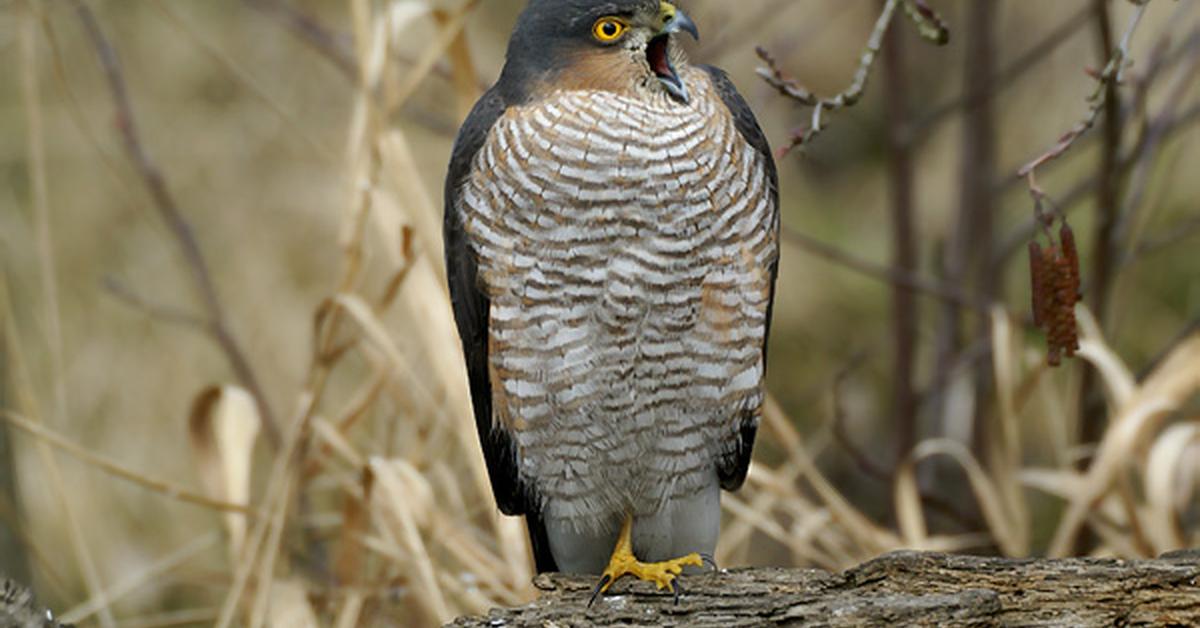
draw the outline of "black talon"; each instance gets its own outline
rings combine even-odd
[[[712,567],[713,571],[718,571],[719,568],[714,558],[711,554],[701,553],[702,562]]]
[[[682,588],[683,588],[678,578],[672,582],[672,587],[674,595],[674,605],[678,606],[680,600],[680,596],[683,594]]]
[[[604,574],[593,590],[591,597],[587,606],[589,608],[592,606],[603,588],[610,580],[611,576],[608,574]]]

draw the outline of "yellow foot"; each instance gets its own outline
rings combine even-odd
[[[589,606],[617,580],[624,575],[632,575],[644,581],[655,583],[659,591],[665,589],[676,594],[676,601],[679,593],[675,580],[686,565],[703,566],[704,562],[699,554],[694,552],[680,558],[654,563],[643,563],[636,558],[632,551],[631,532],[632,516],[627,516],[609,563],[593,592]]]

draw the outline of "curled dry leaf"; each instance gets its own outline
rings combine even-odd
[[[1081,306],[1077,308],[1082,338],[1079,355],[1087,360],[1096,367],[1109,394],[1112,407],[1123,407],[1135,393],[1137,385],[1133,374],[1106,342],[1095,318],[1086,307]]]
[[[797,466],[801,474],[848,538],[848,542],[859,548],[864,555],[874,555],[902,547],[899,537],[889,530],[877,524],[869,517],[850,503],[820,471],[806,450],[799,433],[791,424],[774,398],[768,396],[763,415],[764,423],[787,444],[791,463]],[[754,473],[753,464],[750,473]]]
[[[269,605],[268,624],[274,628],[316,628],[320,626],[316,614],[309,601],[303,581],[295,578],[283,580],[275,580],[271,585]]]
[[[903,4],[906,15],[915,23],[922,38],[940,46],[949,43],[950,37],[950,32],[948,24],[939,14],[926,4],[925,0],[905,0]]]
[[[188,422],[190,443],[205,490],[212,499],[249,506],[252,453],[261,425],[256,403],[249,393],[237,386],[209,386],[199,393],[193,402]],[[246,517],[238,513],[225,513],[224,520],[229,539],[230,559],[237,561],[246,536]]]
[[[418,471],[405,460],[372,457],[368,463],[376,481],[376,490],[372,491],[370,509],[376,520],[376,527],[384,536],[389,549],[397,555],[405,557],[403,563],[409,579],[416,587],[415,600],[424,614],[440,623],[448,621],[452,618],[428,547],[423,536],[419,519],[427,521],[433,493]]]
[[[357,584],[363,580],[366,553],[361,540],[368,534],[370,514],[368,509],[374,484],[374,474],[370,467],[363,466],[360,483],[362,495],[349,492],[344,493],[343,515],[339,541],[335,561],[335,574],[339,583],[344,586]]]
[[[964,471],[991,534],[1004,554],[1008,556],[1026,556],[1029,551],[1029,540],[1028,519],[1006,508],[1004,497],[997,485],[967,448],[961,443],[945,439],[928,439],[915,446],[911,457],[917,461],[937,455],[945,456],[956,462]]]
[[[898,527],[906,546],[912,548],[924,548],[928,534],[915,473],[916,465],[910,456],[898,467],[893,492],[893,499]]]
[[[1188,546],[1176,509],[1176,503],[1185,457],[1189,452],[1189,448],[1200,441],[1200,423],[1180,423],[1169,427],[1155,440],[1147,459],[1144,477],[1145,493],[1149,514],[1147,518],[1147,531],[1157,553]]]
[[[1102,440],[1080,491],[1071,496],[1065,513],[1051,543],[1048,554],[1053,557],[1066,556],[1069,552],[1076,532],[1084,523],[1092,505],[1112,489],[1113,482],[1118,473],[1135,460],[1139,446],[1143,444],[1167,415],[1176,410],[1200,389],[1200,334],[1194,334],[1175,347],[1164,361],[1132,393],[1127,401],[1119,405]]]

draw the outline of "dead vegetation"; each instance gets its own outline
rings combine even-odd
[[[521,521],[497,514],[475,435],[441,268],[439,178],[448,138],[493,69],[498,27],[465,34],[464,26],[486,9],[480,2],[350,0],[338,13],[314,3],[247,1],[257,29],[292,42],[301,64],[346,101],[326,117],[334,130],[313,126],[269,72],[226,51],[200,9],[157,0],[129,13],[92,2],[0,4],[19,70],[24,215],[29,246],[3,238],[3,416],[12,435],[20,507],[0,495],[0,517],[18,531],[41,596],[68,622],[100,626],[430,625],[533,599],[533,570]],[[1197,313],[1194,266],[1183,266],[1174,285],[1190,295],[1181,307],[1119,308],[1121,299],[1150,300],[1137,281],[1108,274],[1108,301],[1074,304],[1079,291],[1095,295],[1094,248],[1079,247],[1085,270],[1075,270],[1065,239],[1042,251],[1045,301],[1029,313],[1030,285],[983,287],[985,273],[927,277],[928,263],[887,264],[859,254],[879,246],[877,227],[833,247],[811,233],[839,230],[803,217],[832,200],[798,190],[816,185],[799,160],[838,162],[822,149],[853,121],[820,136],[822,101],[805,90],[815,110],[790,138],[809,153],[782,162],[789,235],[776,319],[772,388],[756,458],[744,489],[728,496],[717,563],[731,566],[765,561],[839,571],[893,550],[980,551],[1006,557],[1087,555],[1144,558],[1200,543],[1196,493],[1200,472],[1200,332],[1174,312]],[[1050,214],[1060,219],[1072,211],[1070,182],[1089,179],[1089,166],[1069,161],[1092,140],[1112,154],[1112,171],[1125,182],[1115,239],[1119,271],[1154,251],[1187,246],[1187,210],[1163,211],[1196,190],[1172,177],[1186,161],[1200,56],[1195,12],[1160,0],[1147,9],[1146,39],[1120,42],[1119,51],[1153,51],[1119,89],[1121,124],[1139,137],[1113,144],[1076,133],[1077,147],[1054,162],[1076,163],[1067,174],[1038,174],[1049,189],[1066,189]],[[140,28],[167,29],[244,93],[249,128],[276,127],[302,163],[280,189],[262,170],[238,192],[259,202],[318,206],[317,218],[280,211],[248,228],[204,203],[204,179],[182,174],[214,150],[194,134],[187,151],[174,148],[161,110],[148,117],[147,50],[129,36]],[[120,243],[153,251],[130,268],[106,257],[102,275],[78,279],[72,246],[85,238],[66,216],[88,223],[87,198],[63,186],[62,129],[68,127],[96,173],[78,185],[110,194],[142,236]],[[919,317],[887,334],[863,330],[856,307],[806,287],[818,279],[862,277],[882,290],[930,296],[966,323],[934,370],[924,367],[933,316]],[[894,381],[868,386],[853,365],[881,357],[851,358],[864,345],[901,345],[907,333],[910,420],[884,402]],[[917,116],[938,108],[914,97],[890,136],[919,160],[924,141],[945,165],[957,153]],[[294,238],[306,288],[289,292],[286,274],[262,271],[281,259],[238,253],[281,244]],[[964,264],[1029,277],[1005,250],[999,224]],[[1078,360],[1051,371],[1036,324],[1049,325],[1052,349],[1074,350],[1065,318],[1078,319]],[[736,78],[773,131],[792,111],[773,112],[774,90],[756,90],[749,75]],[[1044,102],[1046,116],[1013,152],[1027,159],[1063,126]],[[975,164],[961,175],[998,196],[1016,178]],[[958,15],[937,16],[922,2],[897,0],[923,28],[953,28]],[[802,329],[844,340],[845,352],[827,357],[793,340]],[[81,286],[100,294],[96,316],[130,322],[124,327],[97,324],[77,294]],[[856,177],[887,179],[864,166],[830,197],[858,203]],[[1043,222],[1005,224],[1019,252]],[[113,347],[159,333],[159,341],[118,361]],[[775,53],[765,74],[780,89],[790,54]],[[113,334],[109,350],[86,356],[80,347],[94,334]],[[921,70],[890,67],[888,84],[917,84]],[[1084,373],[1094,373],[1100,412],[1092,418]],[[941,49],[913,50],[934,69],[947,62]],[[87,388],[131,390],[133,401],[116,402]],[[990,98],[1021,75],[998,70]],[[737,23],[752,30],[773,11],[767,7]],[[801,35],[785,30],[766,43],[794,45]],[[864,77],[852,101],[872,108]],[[716,23],[725,4],[697,2]],[[1029,201],[1022,196],[1007,215],[1028,217]],[[885,296],[864,299],[891,321]],[[219,139],[218,157],[238,142],[235,132]],[[863,413],[880,416],[865,430],[851,425]],[[792,292],[815,299],[825,313],[808,310]],[[244,233],[232,251],[216,234]],[[1067,27],[1093,15],[1063,11]],[[1075,231],[1092,234],[1092,222],[1078,218]],[[1054,71],[1082,69],[1073,56]],[[96,227],[86,238],[120,237]],[[1103,100],[1088,115],[1103,121]],[[317,235],[289,230],[299,221]]]

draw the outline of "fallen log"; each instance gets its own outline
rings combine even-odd
[[[492,610],[487,616],[463,617],[450,624],[457,627],[502,628],[599,625],[733,627],[772,625],[823,626],[1015,626],[1200,626],[1200,550],[1173,552],[1154,560],[1076,559],[1007,559],[906,551],[886,554],[839,574],[815,569],[742,568],[682,578],[684,592],[677,604],[671,594],[630,579],[622,579],[589,608],[588,603],[595,578],[563,574],[542,574],[534,580],[541,597],[524,607]]]

